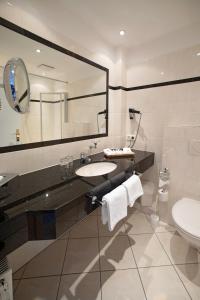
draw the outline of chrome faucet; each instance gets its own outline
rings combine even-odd
[[[82,164],[86,163],[90,163],[92,159],[91,158],[92,153],[92,149],[96,149],[97,147],[97,142],[93,142],[90,146],[89,144],[89,149],[88,153],[82,152],[80,154],[80,163]]]
[[[90,152],[92,149],[96,149],[97,147],[97,142],[94,142],[89,146]]]

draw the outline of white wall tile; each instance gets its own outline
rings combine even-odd
[[[155,152],[155,166],[154,171],[149,174],[145,175],[147,179],[151,180],[157,178],[160,168],[168,167],[171,174],[169,201],[168,206],[163,209],[167,218],[171,223],[171,207],[177,200],[184,196],[200,198],[200,192],[199,188],[200,180],[199,166],[200,160],[200,156],[191,156],[188,151],[189,147],[189,143],[191,139],[200,139],[200,103],[199,99],[200,91],[200,82],[194,82],[192,83],[182,84],[128,92],[127,97],[127,108],[131,106],[143,112],[141,126],[135,148]],[[134,121],[130,121],[127,113],[126,130],[127,134],[135,132],[138,122]]]

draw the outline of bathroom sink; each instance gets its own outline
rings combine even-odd
[[[115,163],[111,162],[93,162],[95,163],[91,163],[82,167],[81,167],[75,171],[76,175],[84,177],[90,177],[103,175],[107,174],[111,172],[117,168],[117,166]]]

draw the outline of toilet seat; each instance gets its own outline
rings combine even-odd
[[[182,198],[181,200],[177,201],[174,205],[172,209],[172,216],[178,228],[179,227],[186,234],[188,234],[196,239],[200,239],[200,201],[188,198]]]

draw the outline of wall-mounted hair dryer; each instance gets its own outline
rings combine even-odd
[[[99,114],[97,115],[101,115],[104,114],[105,115],[105,119],[107,119],[107,110],[106,109],[97,113]]]
[[[98,133],[100,133],[99,122],[99,117],[100,115],[104,115],[105,120],[109,119],[108,118],[108,113],[107,109],[104,109],[104,110],[97,113],[97,125]]]
[[[141,114],[141,112],[137,110],[136,110],[133,108],[129,108],[129,117],[130,119],[134,119],[134,114]]]
[[[133,108],[129,108],[129,116],[130,120],[133,120],[135,118],[135,114],[139,114],[139,118],[136,132],[135,137],[135,139],[131,140],[129,146],[127,147],[133,148],[137,140],[138,134],[139,134],[140,126],[142,115],[142,113],[140,111]]]

